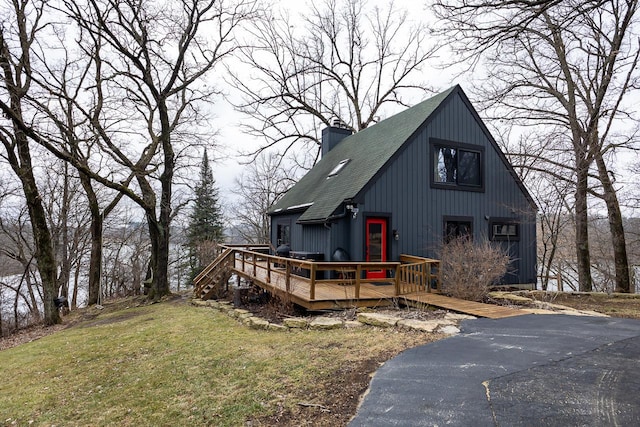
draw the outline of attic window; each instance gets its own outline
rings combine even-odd
[[[484,187],[484,164],[484,148],[476,145],[472,145],[440,140],[433,138],[431,140],[431,152],[432,160],[431,164],[432,172],[432,187],[436,188],[475,191],[483,191]]]
[[[333,177],[334,176],[341,172],[344,168],[350,161],[350,159],[345,159],[341,161],[340,161],[336,167],[335,166],[328,175],[327,178]]]

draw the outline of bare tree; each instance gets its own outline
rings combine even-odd
[[[41,195],[37,185],[32,159],[32,150],[27,135],[19,124],[28,121],[28,106],[26,98],[32,83],[31,47],[45,24],[42,21],[45,3],[36,1],[32,6],[28,0],[15,0],[9,8],[3,8],[3,13],[11,19],[0,24],[0,68],[3,76],[0,82],[1,104],[3,112],[12,120],[2,122],[0,129],[0,141],[4,148],[6,158],[14,172],[20,180],[28,209],[35,245],[35,255],[43,287],[44,322],[48,325],[59,323],[60,317],[54,302],[57,296],[56,265],[54,250]]]
[[[588,198],[590,194],[603,199],[607,207],[616,268],[616,286],[619,291],[629,292],[629,273],[624,232],[616,188],[610,177],[611,164],[607,164],[607,155],[633,142],[613,132],[632,112],[624,109],[626,97],[638,86],[637,64],[640,51],[632,29],[638,2],[613,0],[593,2],[581,1],[437,0],[436,10],[447,23],[442,33],[455,41],[454,48],[460,58],[486,61],[487,77],[478,94],[487,101],[488,114],[509,119],[524,126],[539,126],[535,131],[557,144],[544,158],[548,166],[540,169],[549,170],[567,169],[562,175],[574,184],[574,208],[576,224],[575,243],[580,289],[587,291],[592,289],[588,226]]]
[[[284,154],[300,143],[318,143],[321,128],[331,125],[334,118],[353,131],[359,131],[378,121],[385,105],[390,103],[403,104],[402,97],[404,91],[418,89],[426,91],[427,86],[420,79],[420,72],[438,50],[421,20],[412,22],[406,10],[399,9],[391,2],[384,8],[376,6],[370,8],[365,0],[327,0],[311,4],[311,10],[299,19],[288,15],[271,14],[256,22],[250,30],[248,46],[240,50],[238,57],[242,64],[249,68],[248,75],[238,71],[238,67],[230,68],[232,83],[241,92],[242,100],[235,106],[251,120],[243,123],[244,130],[251,135],[265,139],[265,144],[252,155],[270,147],[278,146]]]
[[[253,243],[270,243],[270,221],[267,212],[295,182],[295,171],[291,169],[286,169],[279,156],[273,153],[263,152],[250,164],[236,181],[236,193],[240,199],[232,206],[233,216],[238,222],[234,232],[246,242]]]

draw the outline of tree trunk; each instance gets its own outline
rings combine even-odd
[[[26,285],[27,293],[29,298],[26,302],[29,308],[30,313],[35,321],[39,321],[41,319],[41,315],[38,306],[36,295],[34,291],[33,285],[31,282],[31,278],[28,264],[26,267],[25,274],[23,277],[24,282]]]
[[[69,189],[69,165],[65,162],[63,165],[63,189],[60,214],[59,230],[55,230],[54,249],[54,253],[59,256],[59,273],[57,279],[57,286],[62,297],[69,299],[69,283],[71,275],[71,269],[72,267],[69,252],[69,216],[71,197]]]
[[[548,288],[548,286],[550,279],[551,269],[555,260],[555,255],[557,247],[557,243],[555,238],[550,249],[545,249],[548,253],[548,258],[544,266],[545,271],[542,278],[542,288],[545,292]]]
[[[160,177],[161,188],[160,209],[159,220],[154,222],[155,227],[149,227],[154,229],[156,233],[155,256],[152,255],[152,260],[155,260],[155,267],[151,298],[155,300],[170,293],[169,279],[168,275],[170,240],[171,207],[172,189],[172,184],[175,165],[175,156],[171,142],[171,126],[169,120],[167,107],[164,98],[158,101],[159,116],[162,130],[160,138],[164,160],[163,165],[164,169]]]
[[[92,305],[97,304],[99,300],[101,279],[102,257],[102,253],[103,219],[99,212],[95,217],[92,212],[91,229],[91,247],[89,267],[88,300],[88,305]]]
[[[88,200],[89,208],[91,215],[91,222],[90,226],[91,234],[91,248],[89,268],[88,289],[88,305],[92,305],[97,304],[99,299],[101,275],[102,255],[103,223],[104,219],[101,213],[98,200],[91,183],[90,177],[83,173],[79,173],[80,180]]]
[[[150,268],[152,277],[150,286],[148,290],[148,298],[152,300],[157,300],[170,293],[168,277],[169,241],[168,235],[161,224],[155,217],[155,212],[147,212],[147,218],[151,243],[151,249]]]
[[[13,304],[13,310],[14,326],[14,330],[18,330],[20,328],[19,319],[19,312],[18,310],[20,294],[20,289],[22,284],[18,284],[20,285],[16,288]]]
[[[623,224],[623,220],[615,189],[611,180],[605,163],[600,151],[595,157],[599,178],[603,186],[604,198],[607,207],[609,224],[613,248],[615,272],[615,292],[629,293],[631,289],[630,278],[625,236]]]
[[[58,295],[58,289],[56,281],[56,264],[45,214],[41,204],[37,190],[33,191],[34,186],[30,189],[25,191],[25,195],[29,194],[27,198],[33,231],[36,250],[36,259],[43,289],[44,324],[48,325],[52,325],[60,323],[61,319],[55,305],[54,300]]]
[[[592,291],[592,282],[590,256],[588,229],[588,208],[587,204],[588,174],[588,168],[583,160],[578,159],[577,163],[578,167],[576,168],[577,178],[575,197],[575,226],[576,230],[575,237],[575,241],[577,261],[577,267],[580,291],[587,292]]]
[[[45,213],[33,173],[29,146],[27,138],[18,128],[14,126],[18,152],[19,162],[12,166],[21,180],[31,222],[35,248],[35,258],[37,263],[43,290],[44,323],[48,326],[62,322],[54,302],[58,292],[56,277],[56,262],[50,232]]]
[[[77,301],[79,282],[79,278],[80,276],[82,263],[78,262],[76,265],[74,282],[74,286],[71,300],[70,307],[71,310],[75,310],[77,307]]]

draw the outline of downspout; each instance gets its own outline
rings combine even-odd
[[[329,233],[327,233],[327,237],[328,241],[327,246],[331,254],[332,249],[331,246],[331,223],[346,217],[348,213],[346,206],[352,202],[350,198],[349,200],[345,200],[342,204],[342,212],[334,215],[330,215],[330,216],[326,218],[323,224],[325,229],[329,230]],[[331,278],[333,273],[329,272]]]
[[[332,215],[326,218],[323,224],[325,228],[330,229],[331,227],[330,223],[343,218],[347,216],[347,210],[346,208],[347,204],[353,204],[353,202],[349,199],[350,200],[345,200],[342,204],[343,208],[342,212],[338,214]]]

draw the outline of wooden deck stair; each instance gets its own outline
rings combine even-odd
[[[232,272],[233,258],[233,250],[229,248],[225,248],[220,255],[199,274],[193,279],[194,287],[194,293],[196,297],[204,300],[208,300],[217,294],[221,286],[225,285],[231,276]]]

